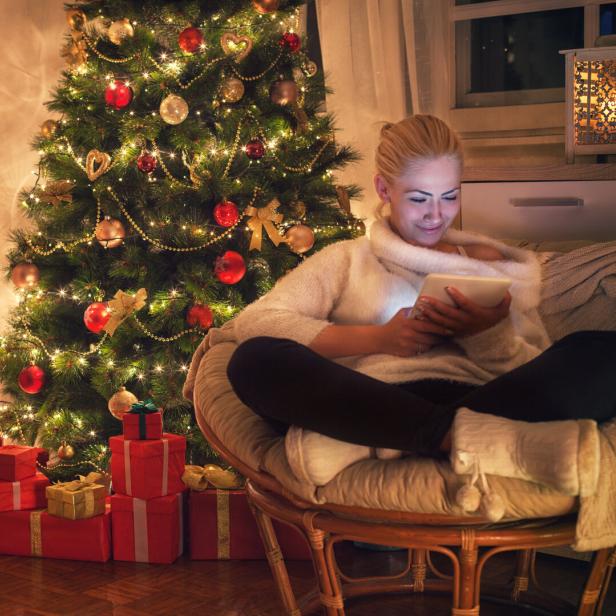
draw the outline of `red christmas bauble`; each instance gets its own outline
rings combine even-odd
[[[246,272],[246,265],[242,255],[234,251],[226,251],[224,254],[216,259],[215,268],[215,275],[220,281],[226,284],[234,284],[240,281],[244,276]]]
[[[96,302],[89,305],[84,312],[84,322],[87,328],[94,333],[100,333],[108,322],[110,318],[111,314],[107,303],[101,302]]]
[[[213,211],[214,218],[218,224],[224,227],[230,227],[236,224],[239,219],[239,212],[236,204],[228,200],[224,200],[216,205]]]
[[[301,48],[301,39],[299,35],[291,32],[287,32],[282,37],[279,42],[280,46],[285,47],[294,54]]]
[[[139,170],[144,173],[151,173],[156,169],[157,165],[157,160],[155,156],[148,152],[144,152],[137,158],[137,165]]]
[[[107,105],[112,107],[117,110],[127,107],[131,102],[133,98],[133,92],[130,86],[126,85],[122,80],[115,80],[109,84],[105,91],[105,101]]]
[[[36,394],[40,392],[45,383],[45,373],[43,369],[36,365],[32,365],[21,370],[21,371],[18,377],[18,382],[19,386],[25,393],[32,394]]]
[[[253,160],[257,160],[262,158],[265,153],[265,146],[263,142],[259,139],[253,139],[248,142],[245,147],[245,152],[248,157]]]
[[[203,329],[207,329],[211,327],[213,323],[213,314],[209,306],[202,304],[196,304],[188,310],[186,318],[187,323],[192,327],[198,326]]]
[[[190,53],[194,53],[200,48],[204,41],[203,34],[199,28],[195,27],[188,27],[180,33],[178,41],[180,48],[184,51]]]

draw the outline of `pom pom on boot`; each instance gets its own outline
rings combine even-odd
[[[600,455],[598,430],[596,422],[591,420],[571,420],[540,422],[528,422],[512,420],[484,413],[478,413],[463,407],[457,411],[451,430],[452,442],[450,460],[454,471],[458,474],[473,474],[478,467],[480,473],[523,479],[542,484],[569,495],[590,496],[595,492],[598,480]]]

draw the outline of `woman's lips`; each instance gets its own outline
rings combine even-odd
[[[418,228],[423,232],[429,234],[435,234],[441,230],[443,226],[442,223],[441,225],[434,227],[425,227],[419,226]]]

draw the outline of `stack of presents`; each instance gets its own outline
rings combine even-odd
[[[242,489],[238,489],[236,475],[213,465],[203,467],[185,466],[185,437],[163,432],[162,413],[149,401],[135,404],[123,418],[123,435],[110,437],[111,459],[111,490],[101,473],[92,473],[69,482],[51,484],[45,475],[36,469],[45,469],[46,453],[39,448],[13,445],[0,446],[0,554],[104,562],[108,560],[170,564],[183,554],[186,546],[193,560],[234,559],[264,559],[265,555],[256,524]],[[283,554],[290,559],[310,559],[310,552],[306,540],[289,526],[273,521]]]

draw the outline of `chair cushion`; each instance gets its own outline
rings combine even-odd
[[[464,515],[455,501],[455,495],[465,480],[453,473],[448,460],[423,457],[408,457],[396,460],[364,460],[349,466],[323,487],[316,487],[298,480],[293,474],[286,458],[284,439],[237,398],[226,376],[226,366],[237,345],[232,342],[222,342],[210,348],[201,362],[195,379],[194,396],[195,412],[199,414],[222,443],[237,457],[256,471],[265,471],[272,475],[286,488],[301,498],[316,504],[328,503],[368,508],[429,514]],[[488,476],[490,487],[502,497],[505,507],[505,519],[519,519],[562,515],[577,509],[577,499],[527,481]]]

